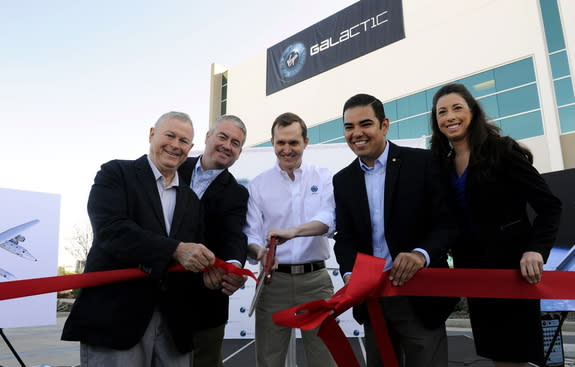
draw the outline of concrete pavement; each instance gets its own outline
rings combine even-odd
[[[57,325],[24,328],[4,329],[5,333],[15,348],[27,367],[44,365],[51,366],[75,366],[79,364],[79,344],[75,342],[65,342],[60,340],[60,335],[67,313],[58,313]],[[566,322],[562,330],[566,360],[566,366],[575,366],[575,322]],[[449,337],[460,336],[471,337],[471,332],[468,319],[449,319],[447,323]],[[0,367],[19,367],[19,364],[3,341],[0,339]],[[228,343],[228,346],[224,348],[224,358],[229,357],[240,349],[248,346],[253,349],[253,344],[249,346],[250,341],[237,341]],[[231,357],[224,366],[234,367],[236,357]],[[245,363],[237,365],[245,367]],[[243,351],[244,354],[253,352]]]

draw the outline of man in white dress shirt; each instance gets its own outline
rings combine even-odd
[[[324,264],[329,255],[329,245],[327,236],[332,234],[334,229],[334,203],[331,173],[326,169],[302,164],[302,156],[308,142],[306,125],[302,119],[293,113],[284,113],[276,118],[272,126],[272,142],[277,159],[275,166],[259,175],[250,182],[248,188],[250,196],[248,203],[247,224],[244,231],[248,238],[250,257],[260,260],[264,256],[267,237],[276,236],[282,245],[277,247],[276,258],[279,263],[270,284],[265,287],[256,308],[256,343],[257,365],[261,367],[284,367],[291,333],[291,328],[275,325],[271,318],[274,313],[296,305],[319,299],[330,298],[333,293],[333,285]],[[302,330],[307,366],[328,367],[336,365],[328,350],[317,335],[317,330],[306,331]]]

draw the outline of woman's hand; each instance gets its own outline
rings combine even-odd
[[[526,251],[523,255],[520,261],[520,265],[521,273],[525,280],[531,284],[536,284],[541,280],[543,269],[543,265],[544,263],[542,255],[538,252],[532,251]]]

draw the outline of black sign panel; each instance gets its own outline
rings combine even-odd
[[[267,71],[266,94],[269,95],[280,90],[392,43],[405,38],[402,7],[402,0],[362,0],[281,42],[267,50]]]
[[[569,169],[565,170],[546,173],[542,175],[549,186],[554,195],[558,197],[562,202],[562,210],[561,221],[557,238],[555,243],[555,247],[570,248],[575,245],[575,226],[573,225],[575,222],[575,190],[572,189],[575,187],[575,169]]]

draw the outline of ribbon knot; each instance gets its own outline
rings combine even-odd
[[[383,270],[385,266],[385,259],[377,258],[358,253],[353,275],[348,283],[337,292],[328,300],[319,300],[296,306],[283,311],[278,312],[273,315],[273,320],[278,325],[309,330],[319,327],[324,321],[330,317],[335,318],[356,304],[371,296],[376,296],[380,294],[382,288],[386,287],[389,282]],[[358,262],[363,265],[357,266]]]
[[[397,367],[397,361],[387,331],[387,327],[379,309],[379,302],[377,298],[391,285],[384,268],[387,260],[366,255],[360,253],[357,256],[353,271],[353,275],[347,284],[338,291],[328,300],[319,300],[300,305],[275,313],[272,318],[277,325],[308,330],[320,327],[318,334],[322,339],[339,365],[353,367],[360,367],[344,334],[336,322],[336,317],[358,303],[368,299],[368,308],[374,325],[380,325],[382,329],[375,331],[375,337],[381,347],[381,356],[385,366]]]

